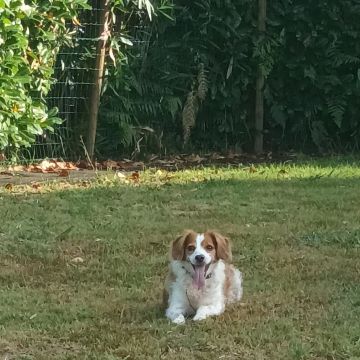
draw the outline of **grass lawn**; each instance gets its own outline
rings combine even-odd
[[[296,165],[276,165],[251,168],[185,171],[171,174],[148,171],[140,175],[140,184],[112,178],[97,180],[85,186],[45,185],[37,189],[0,189],[0,359],[62,359],[265,359],[360,359],[360,168],[355,163],[331,162]],[[167,268],[168,243],[186,227],[199,231],[209,228],[218,230],[232,238],[234,262],[244,272],[244,297],[241,304],[230,308],[221,316],[198,323],[188,321],[185,326],[174,326],[166,320],[160,307],[163,281]]]

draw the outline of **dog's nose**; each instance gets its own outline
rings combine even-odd
[[[204,255],[197,255],[196,254],[195,259],[198,263],[202,263],[204,261],[205,257]]]

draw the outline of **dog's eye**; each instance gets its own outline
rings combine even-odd
[[[189,252],[193,252],[195,249],[195,247],[193,246],[188,246],[187,249]]]
[[[206,248],[206,250],[210,251],[213,250],[213,246],[211,245],[207,245]]]

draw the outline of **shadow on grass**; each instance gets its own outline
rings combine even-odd
[[[150,183],[138,186],[120,184],[113,181],[90,185],[89,189],[84,187],[55,190],[47,193],[0,194],[2,199],[0,233],[0,249],[5,254],[19,254],[44,260],[54,258],[53,249],[62,250],[56,254],[61,258],[77,254],[80,258],[83,251],[103,256],[120,255],[111,253],[112,249],[120,250],[120,246],[130,257],[165,252],[169,241],[185,228],[191,227],[200,231],[206,228],[215,228],[234,237],[246,238],[246,233],[267,236],[267,229],[288,227],[287,231],[293,239],[292,229],[300,243],[312,246],[328,245],[357,247],[359,243],[359,229],[354,220],[360,211],[356,200],[360,194],[360,181],[356,178],[318,177],[266,179],[225,179],[199,178],[194,177],[189,183]],[[141,242],[146,248],[137,248]]]

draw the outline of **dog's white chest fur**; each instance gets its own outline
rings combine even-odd
[[[214,265],[210,267],[209,272],[205,281],[205,285],[202,289],[197,289],[193,284],[191,276],[188,272],[182,272],[178,273],[178,286],[183,287],[186,293],[189,302],[189,306],[195,311],[201,306],[206,306],[210,305],[215,301],[221,301],[224,295],[222,289],[225,279],[225,265],[221,260]],[[175,275],[177,271],[179,264],[177,263],[173,263],[173,268]]]

